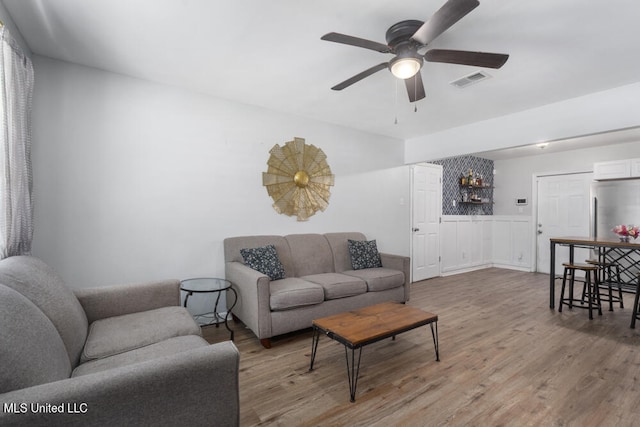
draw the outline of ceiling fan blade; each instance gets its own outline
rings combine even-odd
[[[339,91],[377,72],[383,69],[388,68],[388,61],[377,65],[366,70],[346,80],[331,88],[333,90]]]
[[[423,45],[427,45],[479,5],[479,0],[449,0],[436,12],[415,32],[411,38]]]
[[[414,102],[425,98],[425,92],[420,70],[412,78],[405,79],[405,83],[410,102]]]
[[[376,51],[383,53],[390,53],[391,49],[388,46],[381,43],[360,38],[343,34],[332,32],[330,32],[321,37],[322,40],[330,41],[354,46],[368,49]]]
[[[441,49],[433,49],[426,52],[424,56],[425,60],[429,62],[437,62],[467,65],[497,69],[503,66],[509,57],[509,54],[503,54],[480,52],[453,50]]]

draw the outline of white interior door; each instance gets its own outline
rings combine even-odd
[[[574,236],[589,237],[590,185],[593,179],[591,173],[572,174],[538,177],[537,182],[537,272],[549,273],[550,237]],[[569,260],[569,248],[558,246],[556,250],[556,272],[560,271],[559,266]],[[575,262],[582,262],[589,257],[589,251],[585,249],[575,249]]]
[[[442,195],[442,165],[415,165],[412,169],[412,281],[417,281],[439,276],[440,272],[440,226]]]

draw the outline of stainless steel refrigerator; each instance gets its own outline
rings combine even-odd
[[[600,238],[606,237],[617,238],[612,229],[617,225],[640,225],[640,179],[594,181],[591,186],[591,233],[593,237]],[[622,282],[632,285],[637,284],[637,274],[639,270],[640,257],[637,253],[623,253],[623,251],[614,251],[607,256],[610,261],[614,261],[621,265],[623,272]],[[640,237],[635,241],[640,243]]]
[[[591,188],[592,207],[591,218],[591,231],[594,237],[615,237],[615,235],[611,230],[617,225],[626,224],[640,225],[640,179],[621,180],[593,181]]]

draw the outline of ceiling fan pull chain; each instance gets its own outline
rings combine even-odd
[[[395,100],[394,104],[395,108],[395,119],[394,124],[397,125],[398,123],[398,79],[395,79]]]

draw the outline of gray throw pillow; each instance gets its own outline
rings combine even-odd
[[[382,267],[381,259],[377,249],[376,240],[366,241],[358,241],[349,239],[348,243],[352,266],[353,270]]]
[[[285,278],[285,271],[283,266],[279,259],[274,245],[261,246],[263,247],[241,249],[240,252],[246,265],[255,270],[269,276],[270,280],[276,280]]]

